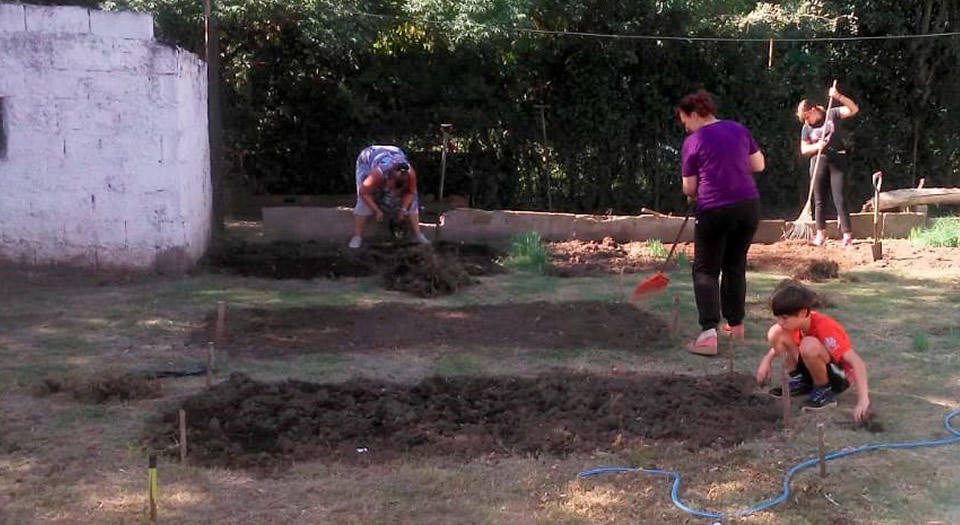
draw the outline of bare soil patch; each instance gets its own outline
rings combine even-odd
[[[625,448],[643,439],[684,441],[691,450],[703,446],[728,447],[775,432],[779,415],[778,404],[769,396],[753,394],[750,376],[726,374],[706,377],[641,375],[599,376],[558,370],[535,378],[495,377],[428,378],[413,386],[363,379],[334,384],[320,384],[297,381],[264,384],[241,374],[187,399],[182,406],[188,414],[188,440],[194,462],[235,467],[268,466],[318,458],[346,461],[376,461],[394,458],[399,454],[477,456],[492,454],[558,455]],[[154,444],[168,445],[177,434],[177,407],[167,411],[151,434]]]
[[[540,302],[441,308],[393,303],[379,304],[368,308],[352,307],[316,307],[279,310],[233,308],[228,315],[227,335],[230,352],[243,355],[276,357],[280,355],[319,352],[389,351],[401,348],[455,345],[459,348],[480,347],[498,347],[542,349],[560,349],[594,347],[614,349],[636,349],[638,341],[651,341],[667,336],[668,330],[662,319],[646,311],[624,303],[582,301],[561,303]],[[212,340],[215,329],[215,318],[212,314],[205,319],[204,326],[192,334],[191,341],[199,343]]]
[[[836,263],[840,272],[856,269],[915,269],[921,267],[932,269],[960,268],[960,249],[923,247],[903,239],[883,239],[883,259],[876,261],[872,260],[871,241],[857,239],[851,248],[843,248],[838,241],[830,241],[824,246],[818,247],[802,241],[783,241],[772,244],[753,244],[748,257],[748,270],[794,275],[798,269],[817,261],[828,260]],[[548,244],[553,274],[561,276],[590,275],[655,271],[663,260],[650,257],[646,242],[617,243],[611,240],[602,242],[590,241],[567,241]],[[692,243],[681,243],[676,250],[692,261],[694,248]]]

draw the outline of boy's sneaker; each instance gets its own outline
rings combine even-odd
[[[815,388],[811,391],[807,400],[803,405],[801,409],[803,411],[816,411],[837,406],[837,402],[832,389],[829,385],[824,388]]]
[[[348,247],[352,249],[357,249],[361,247],[362,243],[362,238],[359,236],[353,235],[348,243]]]
[[[801,378],[795,380],[792,376],[789,383],[790,385],[790,397],[804,396],[813,391],[813,385]],[[769,392],[772,397],[783,397],[783,387],[776,386],[770,389]]]
[[[414,240],[418,243],[423,245],[427,245],[431,244],[430,240],[426,238],[426,236],[421,232],[414,236]]]

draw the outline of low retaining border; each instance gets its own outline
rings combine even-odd
[[[682,217],[645,215],[623,216],[501,210],[490,211],[466,208],[444,211],[439,228],[435,224],[422,223],[421,228],[428,237],[452,241],[479,242],[501,242],[518,233],[536,231],[547,241],[579,240],[601,240],[608,236],[619,242],[658,240],[672,243],[682,222]],[[263,207],[264,236],[270,241],[346,241],[353,234],[353,209],[346,207],[326,208],[297,206],[293,207]],[[906,238],[914,227],[925,225],[926,214],[914,212],[881,213],[882,238]],[[763,220],[753,242],[772,243],[780,240],[789,222],[782,220]],[[872,238],[874,216],[870,213],[855,213],[850,216],[855,238]],[[367,236],[372,239],[386,239],[389,235],[385,227],[369,222]],[[691,242],[693,238],[693,220],[681,235],[681,242]],[[835,237],[840,235],[835,221],[828,221],[828,234]]]

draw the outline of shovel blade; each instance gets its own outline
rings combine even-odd
[[[871,246],[872,250],[872,255],[873,261],[877,261],[883,259],[882,250],[882,242],[876,242]]]

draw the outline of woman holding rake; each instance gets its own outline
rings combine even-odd
[[[737,122],[717,119],[716,106],[708,92],[701,90],[682,98],[676,108],[676,116],[689,134],[684,141],[682,151],[683,192],[695,207],[695,250],[693,264],[693,284],[702,333],[688,347],[688,351],[702,355],[717,355],[717,328],[722,316],[728,321],[722,329],[734,336],[743,337],[744,331],[747,253],[759,223],[759,194],[752,173],[763,171],[765,164],[764,157],[748,129]]]
[[[805,99],[800,102],[797,109],[797,117],[803,123],[800,139],[800,150],[802,155],[810,155],[810,175],[814,198],[814,216],[817,231],[812,243],[817,246],[823,245],[826,240],[826,222],[823,211],[825,196],[825,188],[828,172],[833,199],[842,233],[842,243],[844,247],[851,247],[853,239],[849,213],[844,206],[843,191],[844,171],[846,163],[847,146],[836,121],[851,117],[858,113],[859,108],[853,100],[839,92],[835,85],[829,89],[828,95],[831,101],[836,100],[841,106],[826,109]]]

